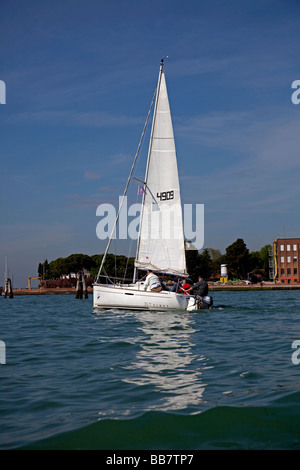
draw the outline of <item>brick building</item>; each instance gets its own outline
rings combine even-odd
[[[274,241],[275,278],[279,283],[286,284],[295,284],[300,283],[300,238],[284,238],[282,239],[278,239]]]

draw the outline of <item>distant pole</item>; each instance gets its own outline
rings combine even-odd
[[[13,293],[11,280],[10,278],[6,278],[5,282],[4,293],[4,298],[9,297],[9,298],[13,298]]]
[[[76,292],[76,299],[82,299],[82,290],[83,288],[81,280],[81,276],[80,271],[77,275],[77,279]]]
[[[88,296],[87,289],[84,275],[83,271],[79,271],[77,275],[76,295],[76,299],[82,299],[83,297],[84,296],[87,300]]]
[[[85,297],[86,300],[88,297],[87,288],[85,278],[84,273],[82,273],[82,281],[83,289],[83,293]]]

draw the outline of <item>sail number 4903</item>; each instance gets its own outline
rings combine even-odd
[[[166,191],[159,193],[157,193],[157,198],[159,198],[161,202],[162,201],[170,200],[174,199],[174,192],[173,190],[171,191]]]

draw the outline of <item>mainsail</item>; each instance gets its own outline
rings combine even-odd
[[[165,77],[162,69],[159,78],[148,155],[141,216],[139,238],[135,263],[136,268],[149,269],[156,271],[181,275],[186,275],[186,264],[181,202],[175,144]]]

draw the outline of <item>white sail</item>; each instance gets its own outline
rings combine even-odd
[[[149,269],[157,271],[182,275],[186,275],[186,264],[181,202],[175,144],[166,83],[164,73],[161,73],[158,86],[148,156],[143,199],[143,206],[140,224],[140,231],[135,266],[141,269]]]

